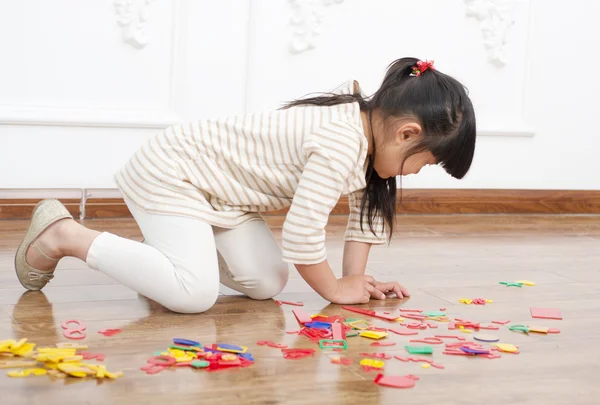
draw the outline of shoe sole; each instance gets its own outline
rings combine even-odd
[[[40,291],[38,290],[31,290],[21,282],[21,278],[19,276],[17,266],[17,258],[20,250],[22,249],[25,242],[25,237],[24,239],[19,246],[14,256],[14,265],[15,273],[19,282],[26,290],[31,291]],[[32,220],[34,216],[36,211],[42,203],[45,200],[43,199],[40,201],[35,205],[31,215]],[[31,222],[30,225],[26,231],[25,236],[29,231],[29,229],[31,225]]]

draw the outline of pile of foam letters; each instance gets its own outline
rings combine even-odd
[[[215,344],[208,346],[203,346],[198,342],[191,340],[175,338],[170,346],[164,351],[155,352],[154,355],[147,360],[147,364],[140,369],[148,374],[156,374],[166,369],[171,368],[189,367],[196,369],[204,369],[209,372],[234,368],[251,366],[254,362],[254,358],[248,351],[247,346],[240,346],[229,344]]]
[[[109,372],[105,365],[86,363],[82,360],[91,360],[104,361],[104,355],[95,355],[85,351],[79,352],[77,350],[86,350],[88,346],[67,342],[58,344],[54,347],[40,347],[36,349],[36,344],[29,342],[25,338],[18,341],[12,340],[0,341],[0,368],[19,368],[20,370],[7,372],[9,377],[16,377],[42,376],[47,375],[53,378],[64,378],[68,376],[79,378],[89,377],[99,379],[115,379],[123,376],[122,372]]]
[[[397,343],[385,339],[391,333],[403,336],[416,336],[421,331],[430,331],[432,335],[420,338],[409,338],[409,344],[403,348],[411,357],[395,356],[385,352],[359,353],[363,359],[359,362],[363,370],[379,372],[373,381],[379,385],[398,388],[412,388],[419,378],[412,374],[397,376],[383,374],[386,360],[394,359],[403,362],[411,362],[422,363],[421,368],[431,368],[444,369],[444,365],[436,363],[429,357],[411,355],[422,355],[431,356],[434,352],[434,346],[443,345],[442,354],[498,359],[502,353],[519,354],[519,347],[509,343],[501,343],[497,336],[484,332],[497,330],[511,322],[507,320],[493,320],[488,323],[474,322],[459,318],[450,319],[445,313],[445,308],[441,308],[437,311],[425,311],[421,309],[400,308],[390,312],[381,312],[350,306],[342,306],[343,309],[373,318],[393,322],[383,326],[377,326],[367,320],[317,314],[311,315],[299,307],[292,310],[301,327],[300,330],[287,332],[304,336],[319,345],[320,349],[342,352],[348,349],[348,338],[358,336],[374,340],[370,347],[393,347]],[[558,329],[545,327],[518,324],[508,326],[509,331],[521,333],[537,333],[544,334],[561,333]],[[536,318],[561,320],[562,316],[560,310],[551,308],[531,308],[531,317]],[[262,341],[257,343],[284,350],[284,357],[289,358],[286,350],[297,352],[293,358],[300,358],[312,355],[315,349],[287,349],[285,345]],[[353,363],[352,359],[340,356],[331,358],[331,363],[348,365]],[[456,331],[460,333],[438,333],[438,327],[442,324],[447,326],[448,331]],[[477,303],[485,304],[493,301],[481,299]],[[299,302],[286,304],[300,306]],[[458,302],[471,304],[462,299]]]

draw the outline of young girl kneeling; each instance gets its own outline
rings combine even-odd
[[[43,200],[34,210],[31,224],[14,258],[18,278],[26,289],[41,290],[52,278],[57,261],[71,255],[175,312],[196,313],[208,310],[218,298],[220,283],[257,300],[268,299],[280,293],[288,280],[288,263],[293,263],[303,278],[321,297],[338,304],[367,303],[371,298],[382,299],[391,291],[401,298],[410,294],[396,282],[379,282],[365,273],[370,245],[385,243],[392,236],[396,203],[396,176],[418,173],[423,166],[439,164],[454,178],[462,178],[471,166],[475,146],[476,122],[473,107],[463,86],[458,81],[434,69],[432,63],[404,57],[391,64],[378,91],[370,99],[362,96],[357,82],[348,83],[335,92],[292,102],[280,110],[213,120],[201,120],[171,127],[142,146],[114,178],[145,239],[141,243],[81,226],[57,200]],[[344,241],[343,277],[337,280],[328,264],[324,232],[331,211],[342,194],[349,197],[350,215]],[[290,207],[283,226],[281,249],[259,213]]]

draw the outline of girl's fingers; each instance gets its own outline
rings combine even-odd
[[[375,287],[381,291],[387,292],[388,291],[393,291],[393,288],[396,283],[394,282],[376,282],[376,283]]]
[[[371,293],[371,297],[376,299],[383,300],[386,298],[386,295],[380,290],[376,288],[375,287]]]
[[[405,297],[410,297],[410,294],[406,288],[400,284],[398,284],[400,288],[400,290]]]
[[[385,288],[385,291],[390,291],[394,293],[397,297],[401,299],[404,296],[400,285],[396,282],[386,282],[388,283],[383,283],[383,285],[378,287],[383,288]]]
[[[402,289],[402,288],[398,283],[394,283],[394,285],[392,289],[392,291],[396,294],[399,299],[403,298],[404,296]]]
[[[382,291],[388,292],[389,291],[395,293],[398,298],[402,298],[405,296],[409,296],[408,291],[398,283],[396,282],[378,282],[376,286],[376,288]]]
[[[408,297],[411,295],[410,294],[406,288],[400,284],[396,282],[394,282],[391,290],[398,296],[398,298]]]
[[[361,303],[369,303],[371,297],[371,293],[367,292],[369,291],[364,291],[362,298],[360,302]]]
[[[385,299],[385,294],[381,291],[369,283],[365,283],[365,289],[369,294],[370,297],[377,299]]]

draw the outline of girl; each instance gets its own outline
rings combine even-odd
[[[216,301],[221,283],[254,299],[268,299],[280,293],[288,280],[288,263],[293,263],[306,282],[325,299],[338,304],[366,303],[371,298],[382,299],[391,291],[401,298],[410,294],[399,284],[379,282],[364,274],[370,247],[392,238],[396,200],[396,176],[418,173],[424,165],[440,164],[452,177],[461,178],[469,171],[474,153],[476,129],[474,110],[463,86],[454,79],[434,69],[433,63],[405,57],[391,64],[378,91],[370,98],[363,97],[355,81],[333,93],[291,102],[280,110],[216,120],[204,120],[171,127],[142,146],[114,178],[145,239],[142,243],[88,229],[75,221],[57,200],[44,200],[35,208],[30,226],[16,254],[15,265],[19,281],[29,290],[41,290],[52,278],[57,261],[71,255],[175,312],[196,313],[208,310]],[[350,215],[345,236],[342,278],[336,279],[328,264],[325,246],[325,227],[332,209],[342,194],[349,195]],[[259,212],[290,207],[282,229],[281,250]]]

